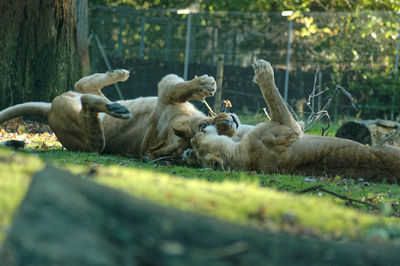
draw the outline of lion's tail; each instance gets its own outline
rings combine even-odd
[[[51,103],[41,102],[30,102],[21,104],[9,107],[1,111],[0,112],[0,124],[13,118],[21,116],[30,115],[35,116],[46,119],[47,121],[47,115],[50,110],[51,106]]]

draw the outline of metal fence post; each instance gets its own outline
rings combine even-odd
[[[211,60],[211,65],[214,65],[215,56],[215,52],[218,45],[217,46],[218,42],[218,29],[214,27],[212,29],[212,43]]]
[[[112,69],[107,56],[104,49],[103,45],[101,43],[97,34],[94,34],[94,37],[100,51],[102,55],[107,68],[110,72],[113,72],[113,69]],[[124,98],[121,92],[119,85],[116,83],[113,84],[117,92],[118,96],[121,99],[119,100],[124,100]]]
[[[144,44],[145,28],[145,23],[146,19],[144,18],[142,18],[141,21],[141,26],[140,41],[139,54],[139,58],[142,59],[144,58]]]
[[[122,34],[124,27],[124,17],[122,13],[123,12],[119,12],[119,28],[118,43],[118,47],[117,56],[120,57],[122,56],[123,46]]]
[[[321,94],[320,94],[322,90],[322,73],[321,68],[318,74],[319,75],[318,84],[319,84],[317,90],[317,112],[321,111]]]
[[[399,17],[398,28],[399,28],[397,38],[397,44],[396,55],[395,64],[394,73],[397,73],[398,72],[399,62],[400,43],[400,19]]]
[[[192,17],[192,13],[189,13],[187,18],[187,22],[186,41],[185,53],[184,66],[184,72],[183,76],[184,80],[187,80],[188,74],[188,70],[190,53],[190,49],[191,43],[190,45],[191,39],[191,31]]]
[[[394,69],[394,73],[397,78],[399,64],[399,60],[400,44],[400,19],[399,17],[398,28],[397,42],[396,53],[395,64]],[[392,103],[391,120],[394,120],[394,115],[396,107],[395,104],[396,98],[396,94],[394,93],[393,92]],[[396,90],[396,88],[393,88],[393,90]]]
[[[291,39],[292,35],[293,20],[291,19],[289,20],[288,39],[287,53],[286,68],[285,78],[284,93],[284,98],[286,102],[288,98],[289,74],[290,62]]]
[[[166,37],[165,54],[165,61],[168,61],[169,59],[170,47],[171,31],[171,24],[172,23],[168,22],[166,30]]]

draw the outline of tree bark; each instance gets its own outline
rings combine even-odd
[[[67,90],[73,88],[74,83],[80,76],[80,68],[77,50],[76,31],[76,23],[74,17],[75,0],[45,0],[37,1],[15,0],[2,0],[0,6],[0,108],[26,101],[51,101],[54,97]]]
[[[77,38],[78,52],[82,69],[82,74],[85,76],[91,74],[90,63],[88,48],[88,0],[75,0],[75,15],[77,26]]]

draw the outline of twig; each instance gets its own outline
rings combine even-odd
[[[302,194],[312,191],[318,191],[318,190],[332,195],[339,198],[350,202],[350,203],[354,202],[367,205],[375,209],[379,210],[381,209],[377,206],[368,202],[363,201],[355,199],[350,198],[336,193],[336,192],[331,191],[324,188],[323,185],[316,185],[300,191],[298,191],[295,193]]]
[[[381,146],[386,142],[392,138],[399,132],[400,132],[400,127],[397,128],[397,129],[384,139],[380,141],[380,142],[375,145],[377,146]]]
[[[305,127],[310,124],[316,122],[315,103],[315,94],[317,86],[317,82],[319,69],[318,66],[315,71],[314,80],[314,81],[311,93],[308,98],[309,99],[305,102],[306,106],[310,109],[311,113],[307,120]]]
[[[358,111],[358,109],[355,105],[354,99],[351,94],[344,89],[344,88],[339,85],[335,86],[348,98],[353,108],[357,111]]]
[[[288,108],[290,112],[291,112],[294,117],[296,121],[299,121],[299,119],[296,113],[293,109],[282,96],[282,99]]]
[[[215,259],[221,259],[236,255],[247,251],[249,247],[248,243],[244,241],[238,241],[228,246],[219,248],[211,252],[212,257]]]
[[[209,111],[212,116],[217,116],[217,115],[208,104],[204,98],[202,102],[205,104]]]
[[[336,85],[335,89],[331,96],[329,96],[327,101],[323,107],[321,111],[315,112],[314,111],[314,102],[313,98],[317,96],[315,93],[316,83],[316,77],[314,80],[314,84],[312,92],[309,97],[307,103],[306,101],[306,106],[310,109],[311,113],[308,118],[305,127],[305,131],[309,130],[309,125],[314,124],[320,120],[324,117],[327,117],[328,121],[328,125],[326,128],[322,128],[322,136],[327,135],[327,132],[330,126],[330,118],[329,114],[327,110],[334,99],[335,99],[339,92],[341,92],[348,98],[351,103],[352,107],[356,110],[358,110],[356,106],[353,98],[352,95],[339,85]],[[319,95],[323,93],[322,92],[317,94]],[[323,92],[324,92],[328,90],[324,90]],[[312,103],[310,103],[311,101],[312,99]]]
[[[363,201],[350,198],[347,197],[336,193],[328,190],[324,188],[320,188],[320,190],[327,193],[342,199],[345,200],[352,202],[356,202],[358,203],[367,205],[375,209],[380,210],[380,208],[375,205],[368,202]]]
[[[317,84],[319,68],[317,67],[315,71],[313,87],[312,92],[309,96],[307,103],[306,101],[307,106],[309,106],[311,101],[312,101],[311,106],[311,110],[313,115],[315,108],[315,94],[317,86],[316,84]]]
[[[149,163],[155,163],[159,161],[171,159],[176,159],[176,156],[164,156],[166,157],[162,157],[152,160],[153,161],[149,161]]]
[[[268,119],[271,120],[271,119],[266,109],[267,108],[263,108],[263,110]]]
[[[331,122],[331,120],[328,112],[326,111],[327,112],[323,115],[322,115],[320,119],[324,116],[328,117],[327,118],[328,123],[327,127],[324,128],[323,126],[322,129],[321,136],[326,136],[328,135]],[[325,133],[326,131],[326,135]]]
[[[318,190],[324,186],[322,185],[315,185],[300,191],[298,191],[295,193],[302,194],[312,191]]]

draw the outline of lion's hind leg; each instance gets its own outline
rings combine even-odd
[[[85,94],[81,96],[82,109],[84,113],[94,112],[95,113],[103,112],[107,114],[116,118],[127,119],[132,118],[132,114],[129,109],[122,105],[118,103],[109,101],[107,98],[100,96],[88,94]]]
[[[120,104],[111,102],[107,98],[100,96],[88,94],[81,95],[75,92],[67,92],[60,96],[56,97],[52,104],[51,110],[48,117],[49,124],[64,147],[70,150],[90,152],[102,152],[104,148],[105,144],[104,134],[99,114],[100,112],[104,112],[114,117],[126,119],[133,116],[128,109]]]
[[[90,151],[102,152],[104,148],[105,144],[104,134],[103,130],[99,116],[99,112],[104,112],[113,117],[123,119],[128,119],[132,117],[131,112],[126,107],[114,102],[110,102],[107,98],[100,96],[88,94],[83,94],[80,99],[82,104],[81,118],[83,122],[83,128],[85,132],[85,138],[87,138],[87,146]]]
[[[357,178],[361,177],[369,181],[380,181],[384,179],[388,182],[393,183],[400,183],[400,149],[396,147],[368,147],[359,143],[349,140],[331,137],[313,136],[305,134],[291,145],[287,150],[289,155],[281,167],[286,170],[291,169],[301,174],[326,174],[334,176],[337,175],[344,177]]]
[[[80,93],[87,94],[92,94],[97,95],[104,96],[100,90],[104,87],[113,84],[117,82],[121,82],[126,81],[129,77],[129,71],[122,69],[118,69],[120,70],[115,70],[111,72],[93,74],[89,76],[84,77],[75,83],[75,90]]]

